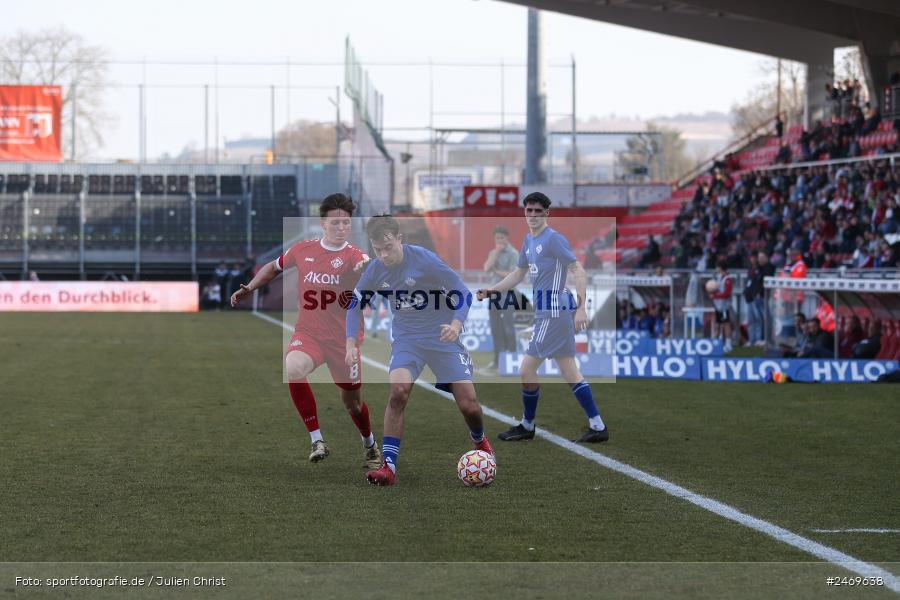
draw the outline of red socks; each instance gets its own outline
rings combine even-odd
[[[299,382],[290,382],[289,387],[291,398],[296,408],[308,431],[312,432],[319,429],[316,402],[311,387],[306,379]],[[368,414],[366,411],[366,416],[368,420]]]
[[[362,401],[361,406],[360,414],[358,417],[351,414],[350,415],[355,424],[358,429],[360,434],[363,438],[367,438],[371,433],[371,426],[368,408],[366,403]]]

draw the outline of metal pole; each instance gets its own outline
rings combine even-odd
[[[833,310],[835,318],[835,325],[833,340],[834,338],[834,346],[833,350],[835,359],[839,359],[839,333],[840,327],[836,325],[839,323],[838,314],[838,297],[837,290],[833,290]]]
[[[214,110],[215,157],[215,164],[219,164],[219,145],[220,141],[219,134],[219,98],[218,75],[218,65],[217,56],[214,59],[214,87],[215,91]]]
[[[77,136],[76,120],[77,114],[77,86],[73,85],[72,88],[72,107],[71,130],[71,144],[70,161],[74,162],[76,158]]]
[[[141,248],[141,192],[137,189],[135,192],[135,257],[134,278],[136,281],[140,280]]]
[[[434,129],[434,85],[433,64],[431,58],[429,58],[429,121],[430,143],[429,174],[431,181],[431,185],[434,186],[435,163],[436,157],[436,143]]]
[[[500,137],[501,147],[501,183],[506,184],[506,161],[505,144],[506,140],[505,131],[505,64],[501,60],[500,67],[500,107],[501,129]]]
[[[777,88],[776,111],[776,115],[780,116],[781,112],[782,86],[782,62],[781,58],[777,58]]]
[[[337,165],[340,154],[340,146],[341,136],[340,129],[341,125],[340,104],[340,88],[339,84],[336,88],[336,128],[336,136],[335,159],[335,165]]]
[[[209,85],[205,83],[204,88],[204,163],[209,165]]]
[[[271,124],[270,122],[271,132],[271,150],[273,163],[275,162],[276,144],[275,117],[275,89],[274,85],[270,85],[270,116]]]
[[[190,206],[191,228],[191,247],[190,251],[191,257],[191,272],[192,280],[197,281],[197,251],[196,210],[196,191],[194,190],[190,195]]]
[[[572,144],[572,182],[573,206],[577,206],[577,198],[576,194],[577,180],[577,164],[578,160],[577,149],[576,95],[576,65],[574,55],[571,55],[571,62],[572,92],[571,140]]]
[[[142,97],[142,121],[141,126],[142,134],[141,138],[142,142],[141,153],[141,162],[146,162],[147,154],[147,111],[148,113],[146,95],[147,80],[146,69],[146,56],[143,61],[141,93]]]
[[[85,280],[85,252],[84,235],[85,213],[85,194],[83,187],[78,196],[79,206],[79,276],[81,280]]]
[[[290,104],[291,88],[291,79],[290,75],[291,69],[291,64],[290,57],[287,57],[286,62],[286,125],[290,126],[291,120],[291,108]]]
[[[143,84],[139,84],[138,88],[139,96],[139,149],[138,156],[140,164],[144,162],[144,155],[143,151],[144,147],[144,103]]]
[[[543,46],[542,39],[542,12],[533,8],[528,8],[527,61],[527,73],[526,96],[527,100],[526,131],[526,158],[524,183],[527,185],[545,183],[546,173],[542,167],[546,157],[547,132],[546,127],[546,89]]]
[[[22,258],[22,271],[23,279],[28,276],[29,266],[29,239],[30,217],[30,205],[29,198],[30,192],[26,190],[22,195],[23,209],[23,220],[22,224],[23,230],[22,235],[23,239]]]

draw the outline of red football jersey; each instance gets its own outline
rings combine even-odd
[[[364,269],[354,273],[354,266],[361,261],[368,260],[368,256],[348,242],[339,248],[329,248],[318,238],[297,243],[277,259],[276,266],[280,272],[295,266],[297,270],[297,295],[299,312],[295,330],[311,334],[319,338],[343,342],[345,338],[345,327],[346,307],[355,286]],[[362,340],[363,332],[361,323],[358,339]]]

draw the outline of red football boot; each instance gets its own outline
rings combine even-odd
[[[384,463],[379,469],[367,472],[366,477],[369,484],[379,486],[390,486],[396,484],[396,474]]]
[[[495,456],[495,454],[486,434],[485,434],[480,442],[475,443],[475,449],[486,452],[492,456]]]

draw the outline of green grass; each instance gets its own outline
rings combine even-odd
[[[464,489],[455,478],[455,459],[471,447],[455,404],[417,387],[408,406],[397,488],[379,489],[366,486],[359,438],[331,384],[316,384],[320,422],[334,454],[321,464],[307,463],[308,442],[282,382],[280,328],[244,313],[179,315],[0,314],[3,387],[0,410],[0,562],[230,562],[207,570],[234,572],[237,581],[306,586],[321,598],[363,593],[349,571],[373,576],[402,567],[370,564],[379,561],[408,561],[402,594],[420,595],[416,586],[452,593],[459,578],[529,580],[532,597],[554,597],[564,579],[575,596],[606,588],[639,598],[658,591],[677,597],[772,597],[767,591],[813,597],[848,588],[825,588],[823,574],[850,575],[791,547],[587,461],[545,441],[495,446],[499,469],[496,484],[485,490]],[[739,384],[623,380],[593,387],[613,437],[602,453],[859,558],[880,564],[900,561],[899,534],[815,534],[813,528],[873,527],[900,528],[897,475],[900,470],[900,405],[891,386]],[[539,426],[572,438],[583,428],[583,415],[565,386],[547,383],[539,407]],[[519,390],[513,381],[478,385],[481,403],[513,416],[520,414]],[[369,384],[363,388],[378,434],[387,392],[385,384]],[[292,570],[265,563],[321,561],[364,564]],[[9,566],[0,569],[0,596],[12,589],[8,578],[20,572]],[[364,348],[382,360],[387,349],[375,341]],[[487,420],[492,438],[505,425]],[[503,565],[455,565],[473,561],[499,562]]]

